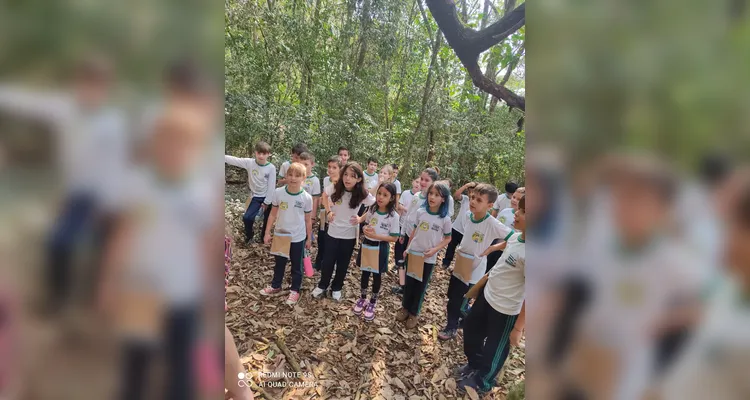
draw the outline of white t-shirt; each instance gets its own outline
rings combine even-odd
[[[418,194],[413,195],[407,204],[405,204],[407,211],[404,217],[404,223],[402,224],[405,231],[401,235],[407,235],[411,234],[414,225],[416,221],[417,212],[424,203],[426,198],[422,196],[421,192],[416,193]]]
[[[462,234],[464,233],[464,227],[465,221],[468,217],[469,208],[470,202],[468,195],[463,195],[460,204],[460,209],[455,220],[453,224],[453,229]]]
[[[452,195],[450,195],[448,199],[449,206],[448,213],[448,217],[451,218],[455,213],[455,201]]]
[[[306,178],[302,185],[304,190],[312,196],[317,197],[321,196],[321,190],[320,181],[318,177],[314,175],[311,175]]]
[[[323,189],[324,189],[329,185],[331,184],[331,181],[329,176],[325,176],[323,180]]]
[[[511,198],[506,195],[508,194],[504,193],[501,193],[496,200],[493,206],[493,209],[499,211],[509,207],[511,207]]]
[[[464,235],[459,247],[458,251],[474,256],[473,272],[469,283],[474,284],[478,282],[485,273],[487,261],[486,257],[479,257],[490,246],[495,239],[500,239],[507,240],[512,232],[509,228],[503,225],[488,213],[482,220],[474,220],[472,212],[467,212],[464,223]]]
[[[396,237],[400,236],[400,229],[399,216],[395,211],[391,214],[381,213],[377,210],[373,212],[368,210],[366,214],[365,222],[371,227],[375,228],[375,233],[379,235],[393,236]],[[372,241],[379,242],[374,240]],[[367,238],[371,240],[373,239]]]
[[[331,237],[339,239],[352,239],[356,238],[358,225],[352,225],[350,222],[351,217],[357,215],[362,204],[366,206],[372,205],[375,201],[375,197],[371,194],[361,203],[354,208],[350,208],[349,204],[351,197],[351,192],[345,192],[339,200],[333,203],[331,197],[334,192],[334,186],[329,186],[324,190],[331,203],[330,208],[334,214],[334,220],[329,223],[328,233]]]
[[[490,270],[487,284],[484,289],[485,300],[497,311],[506,315],[518,315],[521,311],[525,295],[525,242],[521,237],[522,233],[514,233],[507,241],[506,247],[501,257],[496,265]]]
[[[127,253],[126,285],[149,286],[162,295],[169,306],[193,305],[201,301],[204,287],[204,242],[210,229],[220,216],[210,184],[201,175],[184,183],[166,185],[149,169],[143,168],[131,173],[123,201],[133,224],[132,246]]]
[[[396,193],[400,195],[402,193],[401,184],[399,180],[396,180],[392,183],[395,185],[396,189]]]
[[[276,183],[276,168],[272,163],[268,162],[262,165],[258,164],[254,158],[241,158],[225,155],[225,163],[241,168],[247,169],[248,175],[248,186],[253,197],[266,197],[265,204],[271,204],[270,196],[275,189]]]
[[[372,175],[371,175],[366,171],[364,171],[364,176],[365,186],[368,191],[373,189],[377,187],[379,182],[379,177],[377,172]]]
[[[408,210],[408,208],[414,195],[411,190],[406,191],[402,193],[399,199],[399,203],[400,205]],[[400,219],[400,223],[402,227],[403,227],[406,220],[406,214],[404,214]]]
[[[296,243],[305,240],[306,236],[305,214],[312,212],[313,201],[311,195],[304,190],[297,193],[290,193],[286,185],[276,189],[273,198],[273,206],[278,208],[277,219],[275,225],[275,233],[284,232],[292,234],[291,242]]]
[[[424,252],[435,247],[446,237],[450,236],[452,232],[451,222],[449,216],[441,217],[437,214],[433,214],[424,208],[420,208],[416,214],[416,220],[412,227],[416,230],[410,241],[409,249],[418,252]],[[424,262],[432,264],[436,263],[437,253],[431,257],[425,258]]]
[[[290,161],[286,161],[284,162],[283,162],[279,170],[279,178],[284,178],[291,164]]]
[[[514,228],[514,218],[515,210],[509,207],[502,210],[497,214],[497,220],[499,221],[508,227],[512,229]]]

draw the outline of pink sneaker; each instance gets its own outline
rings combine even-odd
[[[365,305],[366,299],[362,298],[360,298],[355,305],[353,311],[355,315],[360,315],[365,307]]]
[[[299,300],[300,296],[299,292],[295,291],[290,291],[289,295],[286,301],[287,306],[288,305],[295,305]]]
[[[375,317],[375,306],[376,304],[372,302],[368,302],[366,307],[364,311],[364,319],[367,321],[373,321]]]
[[[281,292],[281,288],[275,289],[270,286],[263,289],[259,292],[260,294],[266,296],[270,296],[275,295]]]

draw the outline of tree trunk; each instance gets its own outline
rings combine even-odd
[[[359,77],[363,66],[368,47],[367,40],[367,36],[369,31],[369,27],[371,23],[370,9],[372,0],[364,0],[362,12],[360,37],[359,46],[359,50],[354,75],[355,77]]]

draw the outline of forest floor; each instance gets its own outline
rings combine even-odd
[[[400,305],[400,297],[391,294],[390,289],[398,280],[397,273],[387,273],[383,282],[375,320],[368,323],[353,314],[352,309],[359,292],[360,273],[352,261],[346,281],[343,300],[339,303],[330,299],[316,300],[309,295],[320,277],[303,278],[302,296],[298,304],[292,307],[285,304],[289,281],[285,275],[282,295],[268,298],[260,295],[259,291],[270,283],[273,272],[273,258],[268,251],[268,246],[253,244],[249,248],[240,243],[243,238],[241,217],[244,210],[241,192],[227,185],[228,191],[225,217],[234,237],[233,248],[234,255],[227,294],[229,310],[226,315],[226,322],[237,342],[243,364],[255,383],[274,399],[376,399],[395,400],[480,398],[474,394],[459,395],[452,374],[453,368],[465,362],[461,330],[454,340],[443,342],[437,336],[445,321],[449,272],[437,268],[429,285],[418,327],[412,331],[394,320]],[[514,399],[525,374],[523,346],[513,349],[499,378],[501,385],[483,399]],[[294,372],[296,363],[304,379],[281,379],[277,376],[258,378],[260,372]],[[317,250],[314,244],[312,254],[314,260]]]

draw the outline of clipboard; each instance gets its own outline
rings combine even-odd
[[[270,253],[271,254],[283,257],[289,259],[290,257],[291,240],[292,236],[291,233],[281,232],[275,232],[274,235],[271,246]]]
[[[455,276],[465,284],[469,284],[474,269],[474,265],[476,261],[476,257],[470,254],[464,253],[459,248],[456,252],[457,259],[456,257],[455,267],[453,271],[453,275]]]
[[[415,279],[421,282],[423,281],[424,263],[424,254],[420,252],[410,251],[408,253],[407,264],[407,268],[406,275]]]
[[[327,219],[327,213],[325,209],[320,209],[318,213],[319,227],[319,231],[324,231],[326,227]]]
[[[476,299],[481,292],[485,286],[488,280],[488,274],[485,274],[479,281],[477,284],[473,285],[465,295],[464,297],[468,299]]]
[[[253,198],[252,194],[250,194],[247,198],[246,203],[245,201],[244,209],[247,210]]]
[[[122,335],[152,340],[158,339],[161,335],[164,321],[165,311],[165,305],[161,296],[151,290],[130,288],[132,289],[123,289],[119,294],[116,322],[117,329]]]
[[[360,265],[360,271],[368,271],[374,273],[380,273],[379,262],[379,246],[375,246],[369,245],[362,243],[360,250],[360,256],[361,260]]]

